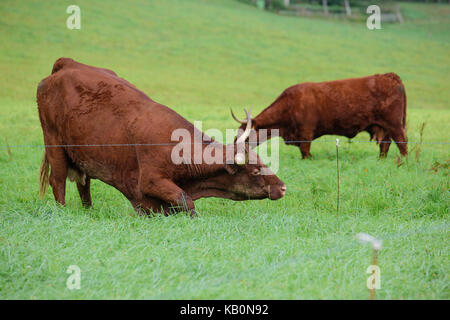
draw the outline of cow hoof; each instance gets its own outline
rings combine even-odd
[[[197,218],[198,216],[195,210],[190,210],[190,218]]]
[[[91,209],[92,207],[92,203],[88,202],[82,202],[82,205],[84,209]]]

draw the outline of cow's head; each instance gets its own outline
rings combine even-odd
[[[245,145],[245,163],[240,159],[243,159],[239,152],[235,154],[235,163],[225,165],[226,173],[217,176],[217,179],[223,184],[227,191],[230,199],[237,200],[260,199],[268,198],[272,200],[276,200],[282,198],[285,194],[286,190],[286,186],[261,160],[252,149]],[[258,161],[255,163],[248,163],[248,159],[252,157]]]
[[[214,196],[217,196],[234,200],[262,199],[268,198],[272,200],[276,200],[281,198],[285,195],[286,189],[286,185],[265,165],[254,151],[245,144],[245,142],[249,135],[252,127],[250,113],[247,113],[247,122],[244,132],[238,137],[234,143],[227,145],[224,151],[224,155],[226,162],[223,166],[224,170],[220,170],[213,176],[204,181],[206,188],[210,187],[217,192]]]

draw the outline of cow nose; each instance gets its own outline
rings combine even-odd
[[[283,185],[273,188],[270,189],[269,188],[270,192],[269,196],[271,200],[277,200],[281,198],[285,195],[286,191],[286,185],[283,184]]]

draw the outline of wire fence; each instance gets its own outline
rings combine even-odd
[[[157,143],[127,143],[123,144],[119,143],[101,144],[57,144],[53,145],[37,144],[32,144],[0,145],[1,148],[64,148],[87,147],[119,147],[142,146],[173,146],[183,144],[198,144],[207,145],[213,142],[221,142],[217,141],[209,141],[205,142],[179,142]],[[425,142],[419,141],[381,141],[351,140],[347,141],[347,143],[370,143],[375,144],[380,143],[412,144],[425,145],[450,145],[450,142],[444,141]],[[335,143],[337,140],[287,140],[283,142],[286,144],[315,143]]]
[[[73,148],[96,147],[149,147],[153,146],[156,147],[173,146],[187,144],[194,145],[198,144],[209,145],[216,143],[222,144],[221,142],[213,140],[208,141],[180,142],[154,143],[121,143],[99,144],[57,144],[53,145],[37,144],[25,144],[9,145],[7,139],[5,139],[7,145],[0,145],[0,148],[6,148],[10,158],[12,158],[11,148]],[[315,143],[336,143],[336,164],[337,190],[336,209],[339,213],[340,197],[340,185],[339,162],[339,153],[340,139],[332,140],[320,139],[322,140],[283,140],[285,144],[290,144]],[[450,142],[444,141],[400,141],[385,141],[363,140],[357,140],[349,139],[345,141],[347,144],[358,143],[382,144],[385,143],[407,144],[424,145],[450,145]],[[252,145],[252,141],[248,144]],[[254,142],[253,146],[257,146]]]
[[[216,143],[222,143],[218,141],[213,140],[209,141],[179,142],[155,143],[127,143],[123,144],[119,143],[101,144],[62,144],[48,145],[42,144],[36,145],[30,144],[8,145],[10,144],[0,145],[0,148],[6,148],[11,159],[12,157],[11,148],[72,148],[95,147],[149,147],[153,146],[156,147],[173,146],[186,144],[193,145],[199,144],[206,145],[210,145]],[[337,200],[336,209],[339,213],[340,197],[339,153],[340,142],[338,138],[335,140],[284,140],[284,144],[290,144],[315,143],[336,143],[336,164],[337,186]],[[346,144],[359,143],[363,143],[380,144],[387,143],[425,145],[450,145],[450,142],[444,141],[433,141],[429,142],[419,141],[384,141],[362,140],[356,140],[348,139]],[[248,144],[252,145],[252,141]],[[257,145],[253,143],[253,145]]]

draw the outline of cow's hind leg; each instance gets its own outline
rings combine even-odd
[[[312,157],[312,156],[310,152],[311,142],[301,142],[299,147],[302,155],[302,159],[307,159]]]
[[[406,131],[402,128],[399,128],[392,130],[391,136],[393,140],[394,140],[398,147],[402,156],[406,156],[408,154],[407,147],[407,138],[405,132]]]
[[[78,192],[80,196],[83,206],[87,208],[91,206],[92,204],[90,190],[90,178],[83,172],[77,168],[72,164],[73,165],[69,165],[68,172],[68,177],[71,182],[75,181],[77,186]]]
[[[76,182],[79,195],[80,195],[81,200],[84,207],[88,208],[92,206],[92,202],[90,190],[90,179],[87,175],[84,180],[85,181],[78,181]]]
[[[61,205],[65,205],[65,188],[68,169],[68,163],[67,158],[65,152],[62,148],[52,147],[46,149],[46,156],[50,166],[51,170],[49,181],[56,201],[60,203]]]
[[[385,135],[380,143],[380,158],[384,158],[387,157],[388,152],[391,144],[391,138],[389,135]]]
[[[385,158],[386,157],[390,147],[391,141],[391,137],[387,131],[382,127],[378,125],[370,125],[366,130],[370,135],[370,139],[376,141],[380,148],[380,153],[379,157],[381,158]]]

